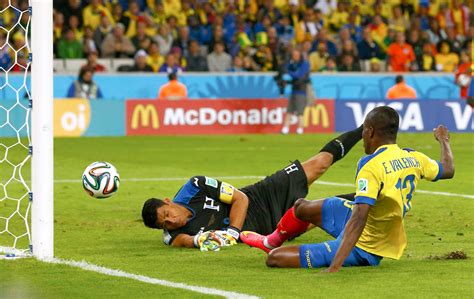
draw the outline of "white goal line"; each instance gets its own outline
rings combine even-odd
[[[54,258],[48,258],[46,259],[40,259],[40,261],[55,264],[59,264],[79,268],[83,270],[90,271],[110,276],[126,278],[150,284],[159,285],[167,287],[176,288],[209,295],[221,296],[227,298],[255,299],[260,297],[241,293],[227,291],[211,288],[197,286],[174,282],[141,275],[130,273],[120,270],[107,268],[89,263],[85,261],[77,261]]]
[[[127,182],[144,182],[177,181],[185,181],[189,179],[189,177],[158,177],[154,178],[129,178],[121,179],[121,181]],[[451,197],[459,197],[471,199],[474,199],[474,195],[466,194],[452,193],[448,192],[436,191],[423,190],[417,189],[415,193],[444,196]],[[355,184],[334,182],[317,180],[314,184],[335,186],[342,187],[355,187]],[[226,180],[229,179],[261,179],[265,177],[263,176],[245,175],[247,176],[214,176],[217,178]],[[82,181],[78,179],[61,179],[53,181],[59,184],[66,183],[79,183]]]

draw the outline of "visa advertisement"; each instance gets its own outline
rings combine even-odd
[[[335,131],[346,131],[362,124],[365,117],[372,109],[378,106],[388,105],[396,110],[400,116],[400,131],[407,132],[431,132],[433,128],[443,123],[451,132],[474,132],[473,109],[463,101],[455,100],[451,101],[429,100],[413,101],[415,100],[389,101],[365,101],[335,101]]]
[[[170,101],[148,100],[137,100],[127,101],[126,107],[127,135],[177,135],[200,134],[236,134],[259,133],[279,133],[283,124],[287,104],[287,100],[270,100],[266,99],[250,100],[232,99],[234,100],[188,100]],[[334,100],[316,100],[312,106],[308,106],[304,113],[304,120],[305,132],[312,133],[334,132]]]

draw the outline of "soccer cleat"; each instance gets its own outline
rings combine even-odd
[[[255,232],[249,231],[244,231],[240,233],[240,238],[243,242],[251,247],[259,248],[267,253],[268,253],[274,248],[267,244],[266,243],[266,237]]]
[[[289,128],[285,126],[281,129],[281,133],[284,135],[288,134],[289,132]]]
[[[304,129],[302,127],[298,127],[296,131],[296,133],[300,135],[304,133]]]

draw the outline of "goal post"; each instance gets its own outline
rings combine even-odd
[[[32,238],[32,244],[31,253],[38,258],[52,258],[54,254],[54,204],[53,199],[54,195],[53,132],[53,0],[31,0],[31,35],[32,47],[31,80],[32,102],[32,175],[32,192],[31,196],[32,204],[31,226]]]

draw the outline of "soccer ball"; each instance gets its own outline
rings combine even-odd
[[[82,178],[83,187],[86,192],[91,196],[97,198],[106,198],[111,196],[116,193],[119,187],[120,180],[120,176],[115,167],[111,164],[107,162],[94,162],[87,167],[84,172]]]

